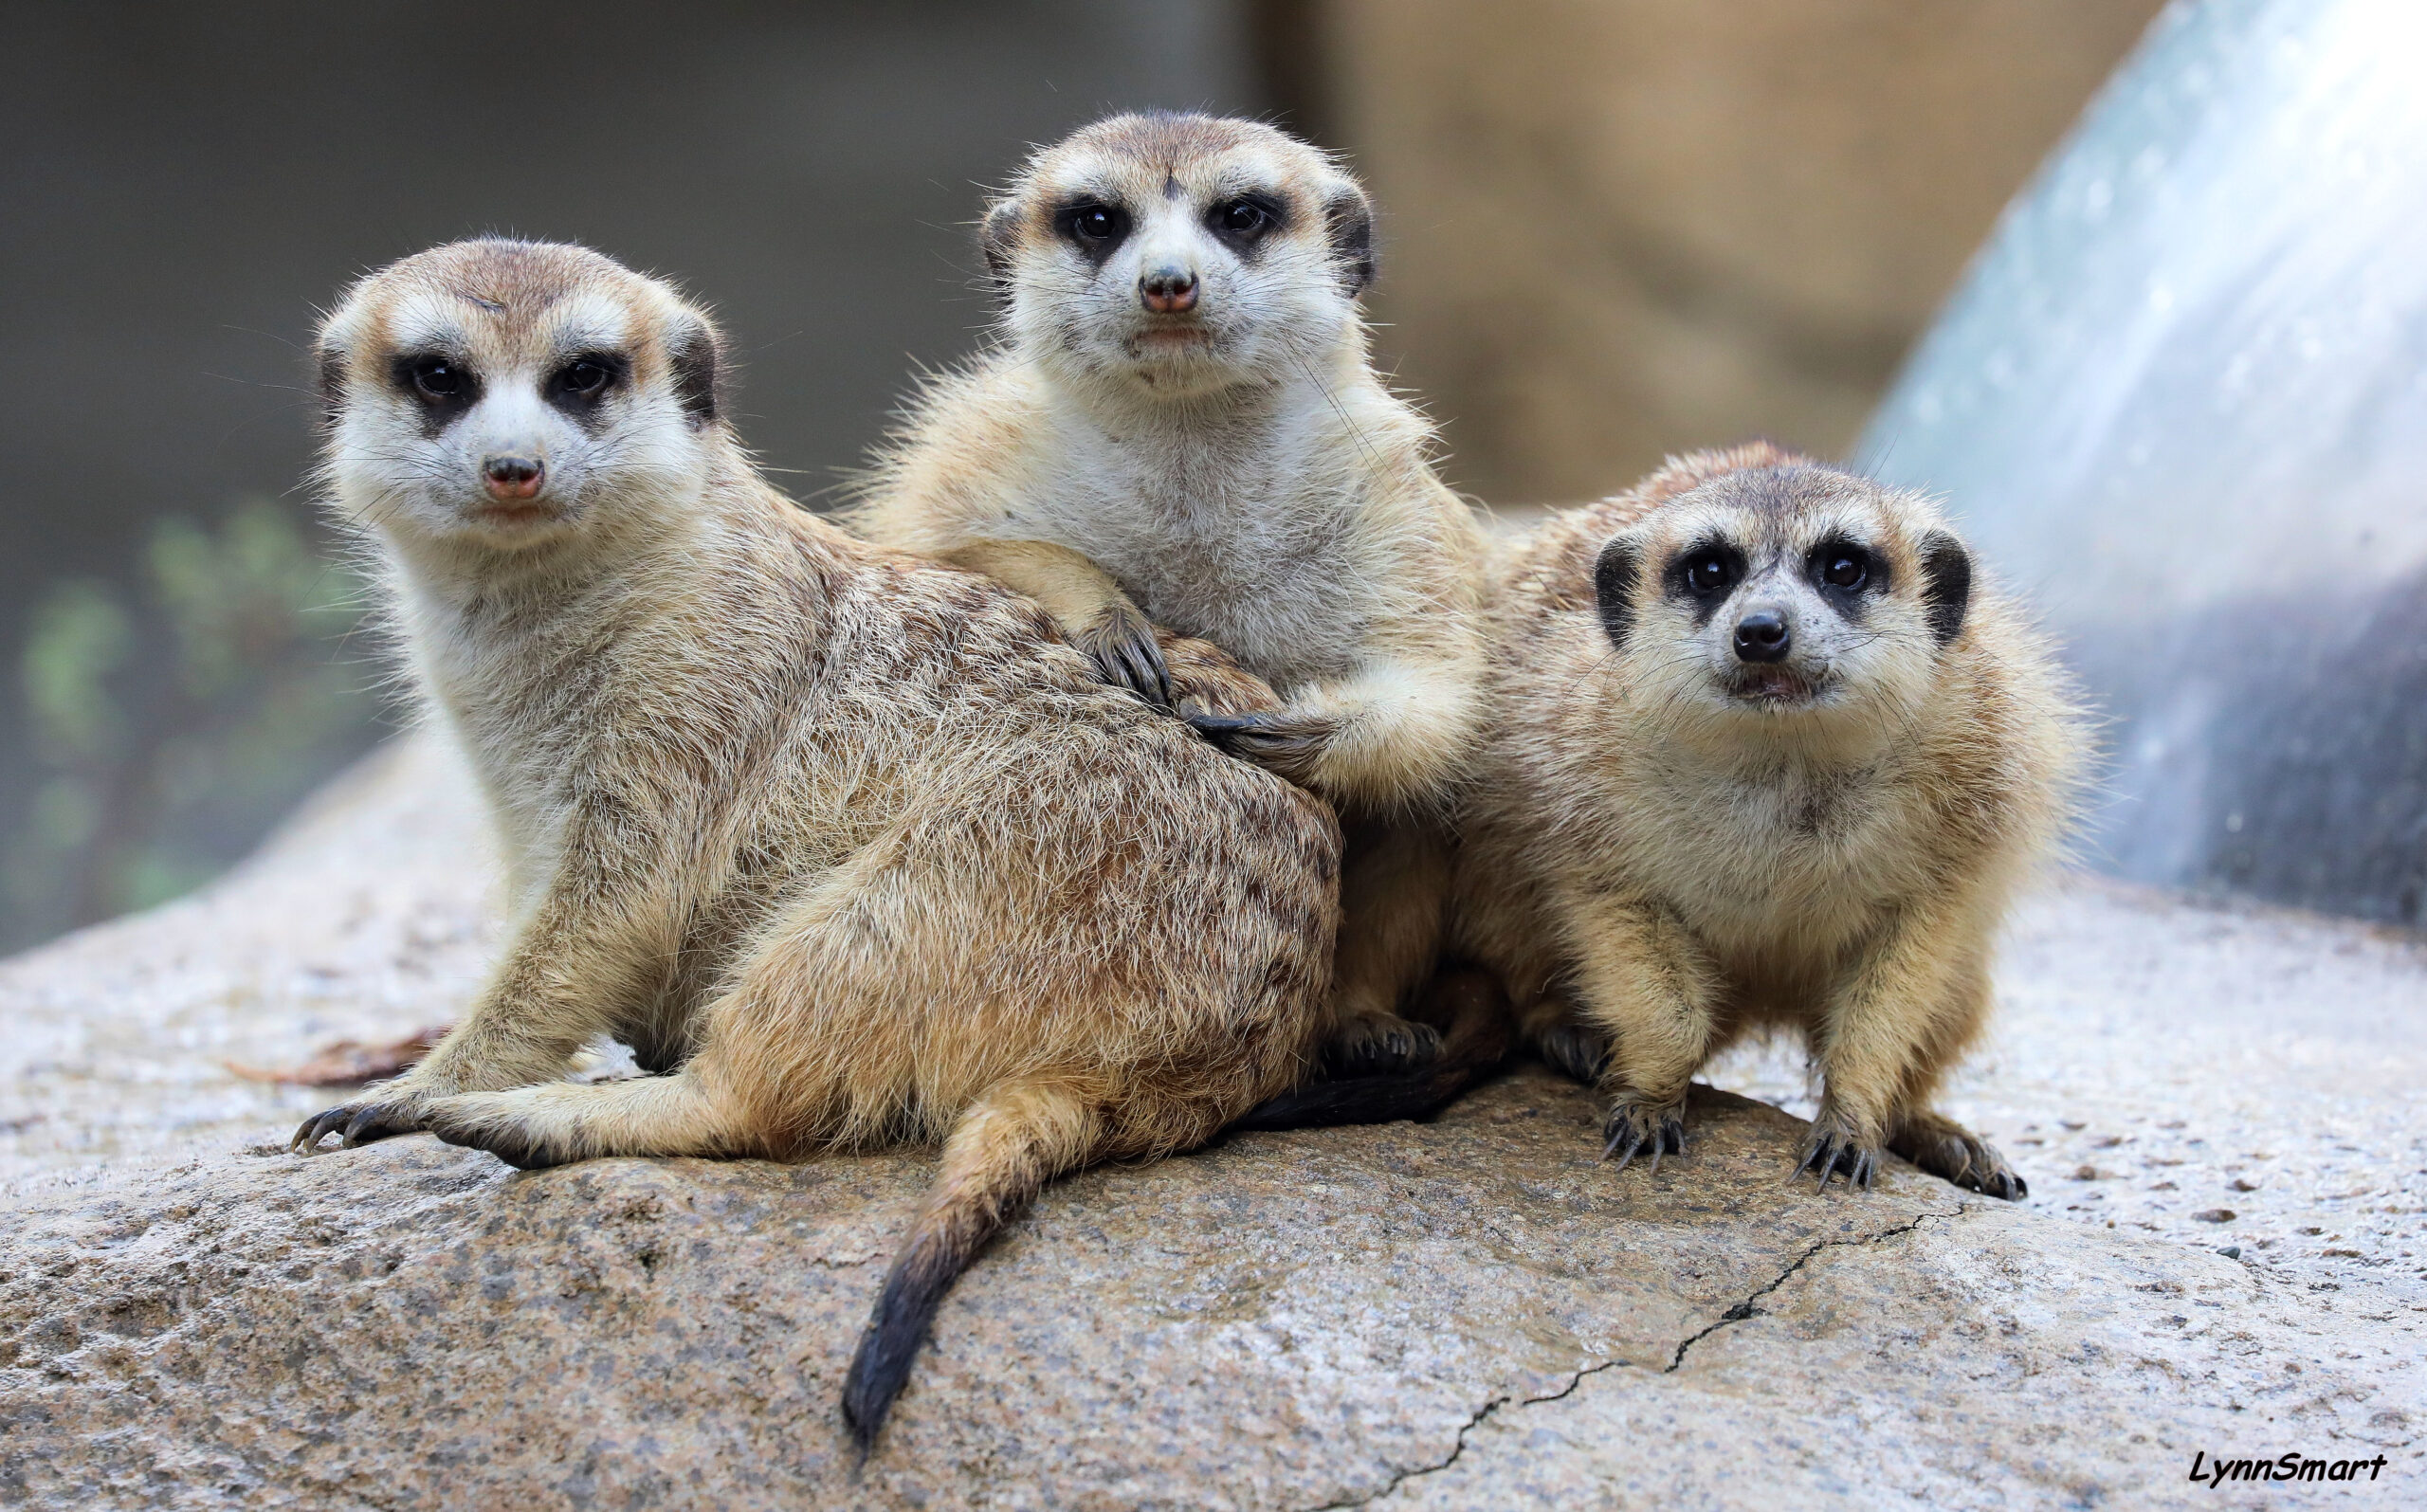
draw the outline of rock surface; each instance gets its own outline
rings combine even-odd
[[[296,1060],[324,1038],[391,1036],[452,1010],[488,949],[477,830],[445,758],[410,745],[307,814],[271,852],[204,898],[81,936],[0,967],[0,1100],[10,1213],[0,1242],[0,1504],[212,1507],[479,1505],[1156,1507],[2279,1504],[2414,1502],[2421,1492],[2427,1292],[2419,1278],[2418,1084],[2427,968],[2414,941],[2313,920],[2077,887],[2034,904],[2007,958],[2007,1026],[1952,1102],[2005,1139],[2035,1188],[2032,1206],[2004,1208],[1897,1166],[1866,1196],[1786,1183],[1801,1123],[1729,1092],[1698,1091],[1688,1155],[1617,1175],[1598,1160],[1591,1095],[1537,1069],[1501,1079],[1429,1123],[1242,1137],[1179,1160],[1091,1172],[1050,1188],[953,1295],[876,1455],[855,1466],[832,1405],[851,1346],[927,1174],[922,1151],[799,1163],[611,1160],[528,1175],[422,1138],[303,1158],[284,1152],[284,1128],[325,1095],[234,1082],[219,1062]],[[2212,1489],[2186,1481],[2194,1454],[2271,1455],[2387,1459],[2374,1485]],[[1792,1062],[1754,1052],[1714,1078],[1792,1100]],[[2226,1170],[2259,1173],[2256,1193],[2231,1193]]]

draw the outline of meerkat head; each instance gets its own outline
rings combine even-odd
[[[1935,683],[1941,659],[1963,633],[1972,589],[1972,558],[1927,501],[1816,463],[1793,463],[1728,471],[1669,498],[1603,546],[1596,562],[1595,597],[1603,631],[1628,666],[1632,683],[1675,715],[1710,714],[1727,721],[1882,720],[1918,705]]]
[[[1267,124],[1194,114],[1119,116],[1092,124],[1034,156],[984,217],[981,240],[990,272],[1005,300],[1006,331],[1014,346],[1066,373],[1156,396],[1188,395],[1270,378],[1328,351],[1357,328],[1356,300],[1374,275],[1372,211],[1361,189],[1324,154]]]
[[[356,282],[323,324],[318,342],[319,379],[326,433],[325,475],[339,508],[406,542],[442,542],[512,553],[615,525],[624,517],[678,504],[698,483],[706,449],[730,445],[721,422],[721,344],[711,322],[667,285],[580,246],[485,239],[451,244],[403,260]]]

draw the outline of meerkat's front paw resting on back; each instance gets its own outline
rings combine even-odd
[[[1175,702],[1170,675],[1153,625],[1135,607],[1122,600],[1109,604],[1072,635],[1075,646],[1094,664],[1099,676],[1106,683],[1131,692],[1155,708],[1170,711]]]
[[[2008,1165],[2003,1157],[1993,1147],[1949,1119],[1929,1111],[1906,1114],[1888,1144],[1889,1149],[1926,1172],[1960,1186],[2008,1201],[2018,1201],[2029,1196],[2027,1182]]]

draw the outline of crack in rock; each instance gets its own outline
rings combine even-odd
[[[1854,1238],[1825,1239],[1810,1247],[1770,1281],[1733,1305],[1715,1321],[1679,1343],[1663,1375],[1679,1370],[1688,1348],[1720,1328],[1762,1315],[1755,1303],[1777,1290],[1818,1254],[1827,1248],[1865,1247],[1910,1232],[1931,1219],[1962,1217],[1972,1206],[1964,1203],[1951,1212],[1930,1211],[1919,1214],[1910,1221]],[[1342,1512],[1369,1505],[1396,1493],[1407,1482],[1448,1469],[1462,1458],[1469,1433],[1516,1398],[1512,1393],[1491,1397],[1458,1428],[1450,1454],[1438,1462],[1399,1470],[1377,1489],[1362,1496],[1320,1504],[1307,1512]],[[1564,1399],[1576,1392],[1583,1379],[1628,1362],[1614,1357],[1577,1370],[1559,1392],[1518,1401],[1521,1408]]]
[[[1924,1212],[1906,1223],[1855,1238],[1820,1240],[1791,1263],[1775,1278],[1728,1308],[1718,1320],[1681,1341],[1662,1374],[1672,1374],[1681,1368],[1688,1349],[1706,1338],[1729,1324],[1744,1321],[1762,1315],[1756,1303],[1760,1299],[1773,1293],[1823,1250],[1834,1248],[1868,1247],[1890,1237],[1910,1233],[1933,1218],[1957,1218],[1969,1210],[1968,1205],[1960,1207],[1953,1212]]]

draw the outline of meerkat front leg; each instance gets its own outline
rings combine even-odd
[[[1040,541],[976,541],[942,554],[941,560],[991,578],[1037,601],[1074,647],[1092,661],[1104,682],[1125,688],[1158,709],[1171,710],[1175,703],[1169,672],[1153,626],[1112,578],[1084,556],[1066,547]]]
[[[1621,1171],[1638,1153],[1650,1153],[1655,1172],[1662,1154],[1684,1151],[1684,1107],[1693,1074],[1707,1058],[1718,1029],[1721,988],[1702,948],[1667,911],[1641,898],[1599,893],[1562,900],[1559,910],[1575,963],[1572,989],[1586,1018],[1608,1035],[1611,1042],[1598,1082],[1611,1098],[1604,1157],[1617,1157]]]
[[[1844,1175],[1850,1187],[1870,1187],[1883,1148],[1907,1130],[1905,1113],[1968,1042],[1984,1013],[1987,996],[1983,930],[1968,917],[1967,901],[1959,897],[1907,908],[1889,923],[1840,980],[1824,1007],[1814,1038],[1825,1085],[1812,1138],[1796,1173],[1814,1172],[1824,1189],[1833,1175]]]
[[[366,1088],[361,1096],[304,1120],[290,1144],[308,1153],[332,1132],[348,1147],[418,1130],[429,1104],[461,1092],[504,1090],[560,1076],[577,1050],[593,1037],[629,1020],[659,985],[675,947],[675,909],[658,905],[648,882],[656,869],[645,856],[584,853],[577,833],[567,849],[576,858],[553,881],[477,1001],[425,1059],[398,1079]]]

